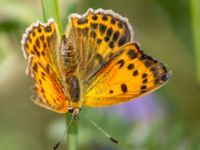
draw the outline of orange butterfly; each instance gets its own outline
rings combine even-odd
[[[133,39],[133,33],[127,19],[109,10],[98,9],[98,10],[89,9],[85,14],[81,15],[75,14],[70,15],[68,19],[68,23],[65,34],[61,37],[58,32],[57,26],[53,19],[51,19],[45,24],[38,22],[29,27],[23,37],[22,42],[22,48],[24,55],[28,62],[27,72],[35,81],[35,88],[37,95],[33,98],[33,102],[43,107],[59,113],[73,112],[74,116],[77,116],[80,110],[81,106],[99,107],[112,105],[122,103],[137,98],[153,91],[165,84],[169,77],[169,73],[164,65],[151,57],[143,53],[138,44]]]

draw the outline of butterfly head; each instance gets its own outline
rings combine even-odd
[[[68,108],[69,113],[71,113],[74,119],[79,119],[78,115],[79,115],[81,108],[75,108],[69,107],[71,108]]]

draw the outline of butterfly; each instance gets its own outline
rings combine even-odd
[[[43,107],[59,113],[71,112],[75,115],[78,115],[82,106],[95,107],[101,107],[123,103],[145,95],[159,88],[168,81],[170,74],[162,63],[145,54],[141,49],[138,43],[133,40],[133,31],[127,19],[112,11],[100,9],[94,10],[90,8],[84,15],[73,14],[68,17],[68,23],[65,32],[62,36],[59,34],[57,25],[53,19],[49,19],[48,23],[43,24],[39,21],[31,25],[23,36],[22,42],[22,50],[25,58],[28,62],[26,73],[35,80],[35,84],[34,88],[37,94],[32,98],[33,102]]]

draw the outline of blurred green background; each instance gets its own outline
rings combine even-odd
[[[186,0],[176,0],[172,1],[164,0],[98,0],[60,0],[59,5],[62,23],[65,28],[67,17],[70,13],[74,12],[82,14],[90,7],[95,9],[99,8],[110,9],[128,18],[133,28],[135,35],[135,40],[140,42],[142,49],[148,54],[157,58],[167,64],[173,75],[169,82],[162,88],[151,94],[132,102],[106,108],[100,108],[94,109],[88,108],[84,108],[81,114],[80,119],[78,139],[78,150],[85,150],[165,150],[200,150],[200,83],[197,77],[198,61],[198,46],[194,47],[194,41],[200,42],[200,37],[192,38],[198,33],[193,29],[192,18],[192,13],[195,5],[191,5],[192,1]],[[61,115],[44,109],[37,106],[30,101],[30,97],[35,93],[30,89],[33,85],[33,81],[24,74],[27,63],[23,57],[20,42],[23,34],[29,25],[37,20],[43,20],[42,8],[40,0],[0,0],[0,105],[0,150],[44,150],[51,149],[54,144],[58,142],[65,129],[65,115]],[[105,137],[90,123],[83,116],[85,115],[91,118],[114,137],[120,141],[120,145],[113,144]],[[64,141],[59,149],[65,149],[65,143]]]

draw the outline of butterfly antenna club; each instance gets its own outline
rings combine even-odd
[[[119,141],[110,136],[110,135],[99,126],[90,118],[88,117],[84,117],[90,122],[100,131],[109,139],[113,142],[117,144],[119,144]]]

